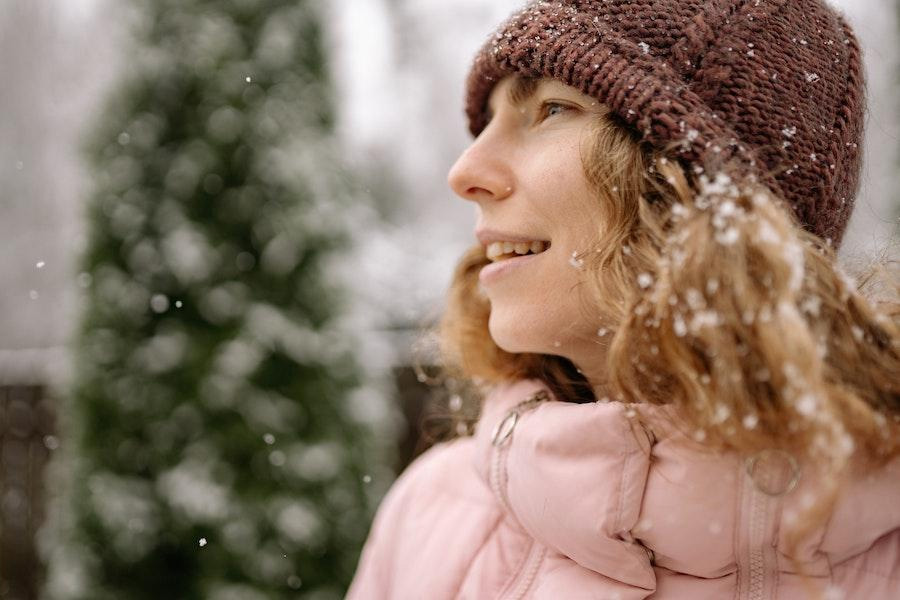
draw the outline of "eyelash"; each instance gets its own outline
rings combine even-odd
[[[565,111],[578,110],[574,107],[557,101],[546,101],[541,103],[539,110],[537,121],[538,123],[542,122],[551,116],[548,112],[551,107],[558,107]],[[492,120],[493,116],[489,111],[485,116],[486,125]]]
[[[548,118],[555,115],[549,114],[549,109],[559,107],[564,111],[575,110],[572,106],[555,101],[546,101],[541,104],[539,111],[539,122],[543,121]]]

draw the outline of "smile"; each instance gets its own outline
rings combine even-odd
[[[481,269],[479,273],[479,282],[484,286],[488,286],[499,279],[516,270],[520,269],[533,261],[537,260],[539,255],[545,252],[550,247],[548,242],[537,242],[525,243],[521,242],[517,243],[503,242],[493,243],[488,246],[488,257],[492,262]],[[512,250],[508,249],[512,244]]]
[[[498,242],[489,243],[486,248],[486,257],[493,262],[498,262],[528,255],[536,255],[545,251],[550,246],[549,242],[538,241],[524,242]]]

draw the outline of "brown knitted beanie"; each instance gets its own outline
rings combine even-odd
[[[803,227],[838,246],[847,226],[858,187],[864,108],[864,81],[859,44],[846,21],[821,0],[558,0],[533,2],[505,22],[476,56],[467,84],[466,110],[472,135],[478,135],[486,125],[485,103],[494,85],[507,74],[552,78],[574,87],[604,103],[648,143],[660,149],[675,147],[681,163],[711,171],[721,166],[738,164],[790,203]]]

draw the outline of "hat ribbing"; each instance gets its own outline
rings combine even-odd
[[[858,187],[863,126],[864,86],[860,47],[848,23],[821,0],[559,0],[533,2],[506,21],[477,54],[467,82],[466,110],[472,135],[478,135],[486,125],[486,100],[495,84],[507,74],[552,78],[572,86],[604,103],[645,141],[660,149],[674,146],[679,160],[711,170],[726,164],[739,164],[789,202],[803,227],[838,246],[847,226]]]

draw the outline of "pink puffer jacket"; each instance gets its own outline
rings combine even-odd
[[[705,453],[697,443],[675,430],[665,408],[609,403],[581,404],[546,402],[506,422],[495,437],[495,428],[515,405],[545,387],[531,379],[496,388],[487,398],[476,435],[435,446],[415,461],[395,483],[379,509],[348,596],[349,600],[534,599],[792,600],[812,597],[785,552],[784,530],[816,493],[816,480],[785,455],[771,454],[764,460],[744,461],[732,456]],[[826,526],[795,557],[829,600],[900,600],[900,459],[873,474],[849,478]]]

